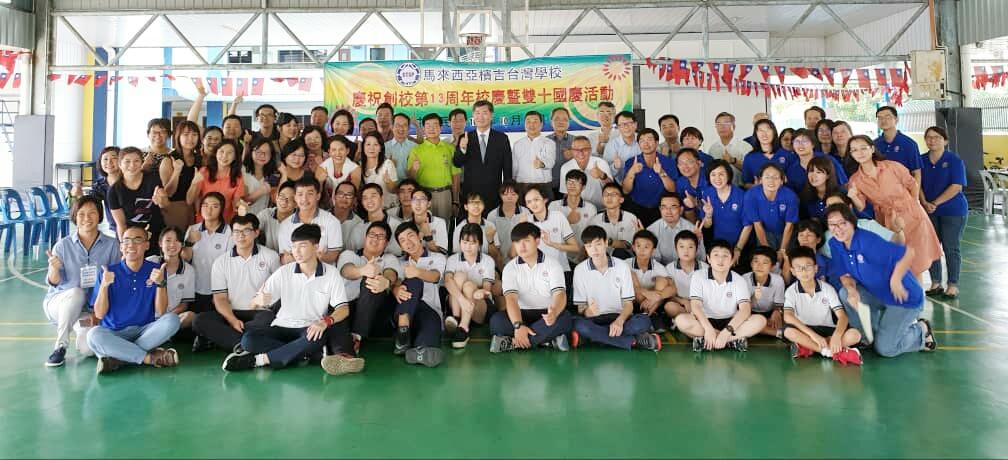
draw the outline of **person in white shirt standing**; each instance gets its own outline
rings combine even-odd
[[[567,194],[565,179],[570,170],[581,170],[588,177],[581,194],[582,198],[594,205],[597,210],[603,207],[602,187],[613,180],[613,175],[609,163],[599,157],[591,155],[590,141],[586,136],[576,136],[571,143],[571,149],[574,157],[561,167],[560,174],[561,181],[560,186],[560,193]]]
[[[238,371],[268,366],[277,369],[283,368],[320,352],[328,341],[330,355],[324,357],[321,364],[326,372],[333,375],[361,372],[364,367],[364,360],[351,354],[353,349],[350,334],[349,308],[343,279],[334,267],[320,261],[318,255],[322,232],[317,224],[305,224],[296,228],[291,235],[291,255],[294,262],[285,265],[272,274],[251,301],[252,308],[264,308],[278,300],[282,303],[270,327],[249,329],[242,336],[241,349],[227,356],[221,367],[226,371]],[[342,347],[333,347],[333,343],[341,343]]]
[[[537,187],[547,199],[553,199],[552,186],[552,169],[556,161],[556,143],[541,134],[543,123],[542,115],[535,111],[530,111],[525,116],[526,136],[516,141],[512,147],[513,160],[512,165],[512,172],[521,195],[531,187]]]
[[[735,126],[735,116],[727,112],[721,112],[715,118],[715,126],[719,139],[710,146],[707,153],[716,159],[722,159],[728,162],[734,170],[734,176],[737,182],[736,186],[741,183],[741,172],[742,162],[746,154],[753,150],[753,146],[742,139],[738,139],[734,138]]]

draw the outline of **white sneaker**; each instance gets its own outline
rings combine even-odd
[[[456,318],[452,316],[449,316],[444,320],[445,332],[450,335],[453,334],[458,327],[458,322]]]

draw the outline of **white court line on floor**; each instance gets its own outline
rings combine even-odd
[[[14,262],[15,257],[11,257],[7,259],[8,265],[8,270],[18,279],[28,284],[39,288],[44,290],[48,290],[48,287],[44,285],[29,279],[16,269]]]
[[[23,273],[24,275],[28,275],[47,270],[47,268],[40,268],[38,269],[34,269]],[[16,276],[11,276],[6,278],[0,279],[0,283],[19,278]]]
[[[943,306],[948,309],[959,313],[993,328],[995,324],[985,319],[974,314],[951,305],[945,302],[928,297],[927,299],[934,304]]]

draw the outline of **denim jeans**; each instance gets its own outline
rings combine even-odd
[[[960,243],[966,224],[967,216],[936,216],[930,215],[930,219],[942,246],[946,261],[948,284],[958,284],[961,264]],[[929,269],[933,284],[941,282],[941,260],[936,260]]]
[[[872,327],[874,334],[874,347],[877,353],[884,357],[894,357],[903,353],[919,351],[923,349],[924,341],[921,325],[917,322],[923,307],[909,308],[892,305],[887,305],[859,285],[858,290],[861,301],[870,307]],[[848,318],[849,326],[857,329],[864,337],[864,329],[857,311],[857,305],[850,305],[847,299],[847,291],[844,287],[839,294]]]
[[[147,352],[161,345],[170,339],[178,330],[180,326],[180,318],[174,313],[167,313],[152,322],[142,326],[131,326],[115,331],[102,326],[94,327],[89,331],[87,341],[89,346],[98,357],[108,357],[135,364],[142,364]]]
[[[609,325],[619,316],[615,314],[605,314],[593,318],[577,317],[574,321],[574,329],[583,337],[590,341],[615,347],[630,350],[634,342],[634,336],[647,331],[651,328],[651,320],[646,314],[633,314],[625,321],[622,334],[615,337],[609,337]]]

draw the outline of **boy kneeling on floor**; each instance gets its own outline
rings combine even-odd
[[[246,330],[241,341],[241,351],[228,355],[221,367],[226,371],[237,371],[268,366],[277,369],[287,367],[321,351],[328,341],[330,354],[322,359],[321,365],[326,372],[333,375],[361,372],[365,360],[352,356],[353,349],[351,337],[348,302],[343,279],[334,266],[322,262],[318,257],[321,228],[315,224],[304,224],[294,229],[291,234],[290,254],[294,261],[281,267],[269,277],[251,302],[253,308],[266,308],[279,299],[281,306],[270,326]]]
[[[633,314],[634,288],[633,279],[628,263],[607,255],[607,235],[604,229],[592,224],[582,232],[582,239],[589,258],[575,267],[573,278],[574,302],[582,316],[574,320],[574,330],[571,334],[571,347],[578,347],[582,337],[594,342],[628,350],[634,347],[656,351],[661,350],[661,342],[658,334],[650,333],[651,319],[647,314]]]
[[[707,271],[693,271],[690,283],[690,311],[678,315],[675,319],[678,329],[693,339],[693,350],[697,352],[705,350],[723,349],[727,347],[740,351],[747,351],[747,339],[759,333],[766,324],[766,319],[761,315],[752,315],[749,288],[744,278],[731,270],[733,255],[732,246],[727,240],[714,240],[709,249],[708,259],[709,267]]]
[[[788,252],[792,272],[796,280],[785,292],[784,301],[784,337],[791,342],[790,350],[793,358],[802,358],[811,356],[815,353],[842,363],[860,365],[862,361],[858,349],[850,348],[861,340],[861,335],[857,329],[849,328],[847,316],[834,288],[830,285],[815,278],[817,270],[816,254],[811,248],[797,247]]]

